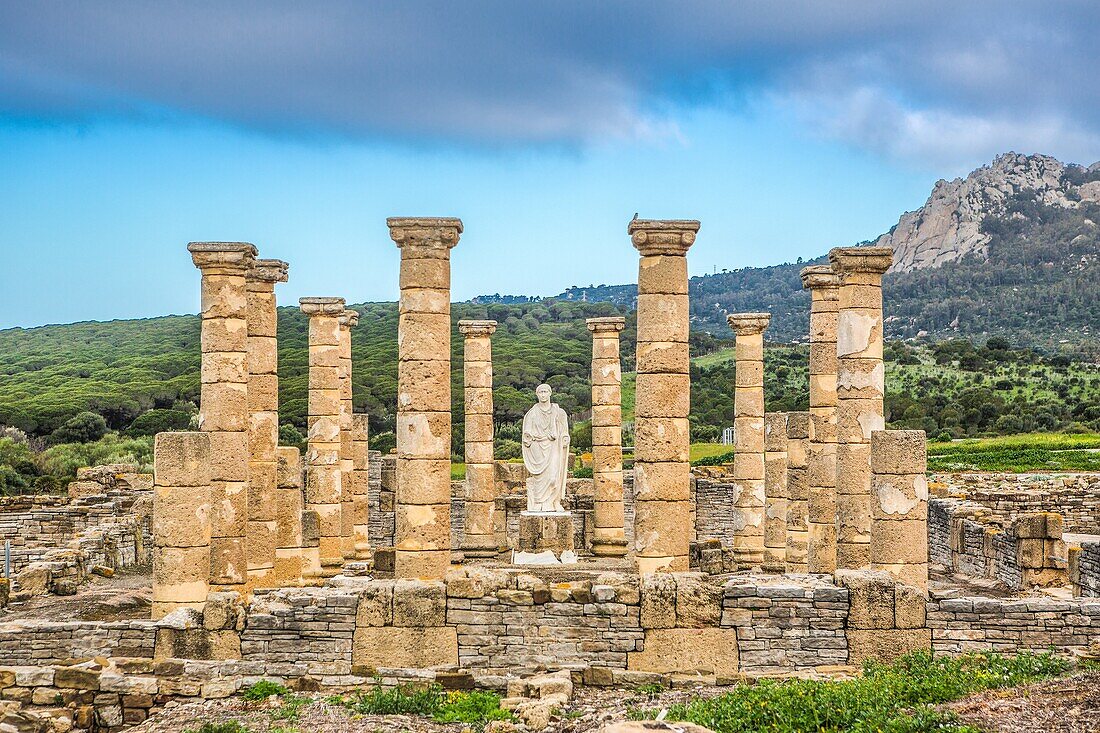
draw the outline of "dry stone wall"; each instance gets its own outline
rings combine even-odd
[[[1077,548],[1071,548],[1069,552],[1069,573],[1074,595],[1093,598],[1100,598],[1100,542],[1084,542]]]
[[[947,485],[952,494],[986,507],[999,516],[1012,519],[1020,514],[1040,512],[1055,512],[1062,515],[1064,531],[1068,533],[1100,534],[1100,473],[1059,474],[1016,474],[960,473],[933,475],[932,481]]]

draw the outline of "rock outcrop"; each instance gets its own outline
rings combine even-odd
[[[1074,208],[1082,201],[1100,201],[1100,180],[1075,184],[1075,180],[1095,178],[1100,169],[1100,162],[1086,168],[1063,163],[1047,155],[1026,155],[1009,152],[998,156],[990,165],[979,168],[964,178],[937,181],[928,201],[919,209],[902,215],[897,225],[874,241],[874,246],[888,246],[894,249],[893,273],[940,266],[970,254],[985,255],[991,237],[982,231],[982,222],[986,216],[1005,214],[1007,202],[1020,191],[1033,191],[1036,201],[1046,205]],[[1085,173],[1085,176],[1066,175],[1068,172]]]

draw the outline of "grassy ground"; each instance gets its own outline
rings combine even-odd
[[[1100,471],[1100,434],[1059,434],[1037,433],[950,442],[933,442],[929,444],[929,469],[935,471],[988,471],[1011,472],[1046,471]]]
[[[914,652],[891,664],[867,663],[862,677],[845,681],[762,681],[754,685],[738,685],[726,694],[670,707],[667,720],[686,720],[722,733],[832,731],[918,733],[938,731],[945,733],[977,733],[977,729],[961,724],[954,714],[933,707],[984,690],[1009,688],[1066,673],[1070,664],[1053,656],[1024,654],[1014,657],[986,654],[933,658],[929,652]],[[639,708],[631,715],[636,719],[650,719],[659,711]]]

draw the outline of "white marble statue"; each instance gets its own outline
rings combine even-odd
[[[551,389],[546,383],[535,388],[538,401],[526,414],[523,421],[522,452],[525,467],[530,474],[527,484],[527,512],[564,512],[562,504],[565,494],[565,487],[568,465],[570,440],[567,415],[563,409],[550,401]]]

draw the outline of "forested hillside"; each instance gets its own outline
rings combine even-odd
[[[980,227],[990,238],[985,255],[970,254],[940,267],[888,274],[884,279],[884,305],[888,338],[970,338],[980,341],[997,334],[1016,344],[1083,352],[1095,359],[1100,356],[1095,324],[1100,323],[1100,204],[1085,200],[1072,209],[1043,204],[1025,190],[1005,203],[1005,214],[985,217]],[[730,312],[769,311],[773,318],[766,337],[777,343],[806,340],[809,298],[800,286],[799,269],[820,260],[730,271],[690,279],[692,327],[724,337],[730,332],[724,318]],[[574,301],[611,301],[623,307],[632,307],[637,293],[634,285],[570,289],[559,297]]]

